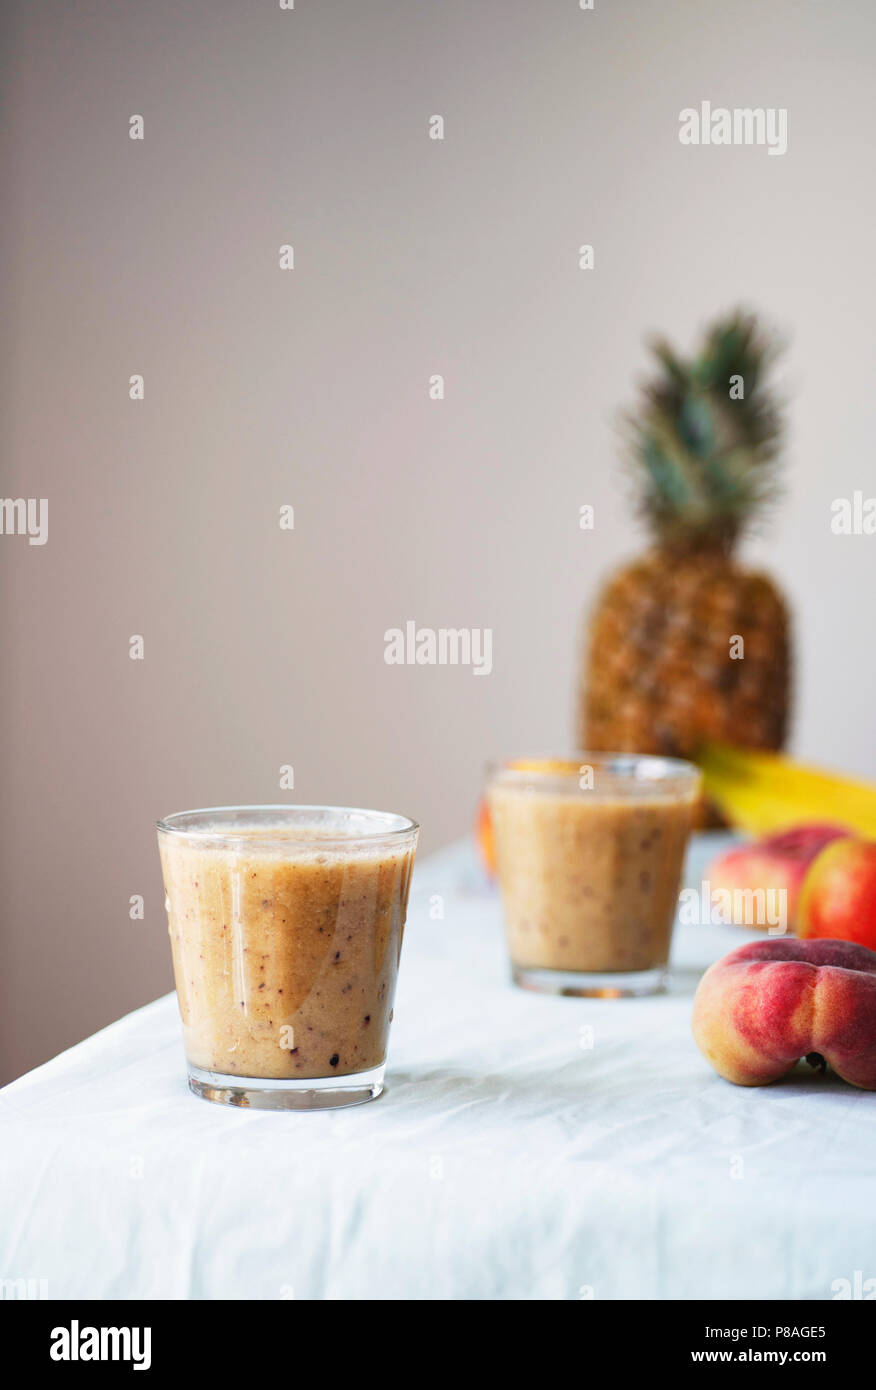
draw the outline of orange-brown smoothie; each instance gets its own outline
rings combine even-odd
[[[581,791],[576,776],[498,778],[490,788],[489,797],[510,955],[515,968],[562,972],[615,973],[652,971],[667,964],[685,848],[691,825],[697,782],[691,778],[685,790],[661,793],[659,786],[630,787],[619,793],[612,778],[601,778],[597,767],[595,787]]]
[[[188,1060],[200,1069],[234,1076],[293,1080],[348,1075],[377,1067],[385,1061],[414,851],[412,845],[370,847],[360,841],[349,847],[325,841],[318,830],[298,827],[291,843],[288,829],[234,827],[234,846],[224,847],[173,836],[159,837],[175,976]]]

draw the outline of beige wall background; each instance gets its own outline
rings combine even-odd
[[[781,579],[797,611],[798,684],[793,747],[810,759],[876,777],[872,601],[876,538],[832,535],[830,501],[874,486],[873,78],[876,8],[868,1],[598,0],[590,13],[573,0],[300,0],[285,13],[274,0],[43,0],[38,4],[4,4],[3,493],[49,498],[49,543],[1,537],[3,756],[1,1072],[9,1078],[171,986],[154,819],[194,805],[285,799],[375,805],[416,815],[427,851],[468,830],[486,756],[498,751],[569,746],[580,615],[602,574],[641,545],[616,464],[615,419],[646,363],[644,333],[657,327],[688,347],[703,320],[740,299],[761,309],[793,339],[785,370],[792,402],[786,501],[749,554]],[[755,148],[682,148],[677,114],[705,99],[716,105],[787,107],[789,152],[781,158]],[[405,623],[493,628],[494,672],[385,666],[383,632]],[[580,243],[595,245],[595,271],[576,268]],[[430,374],[446,375],[446,400],[428,399]],[[577,529],[581,504],[596,507],[596,531]],[[279,792],[279,767],[295,766],[295,792]],[[295,532],[279,530],[279,506],[295,506]],[[446,119],[444,142],[426,137],[431,114]],[[294,245],[295,271],[277,268],[281,244]],[[130,895],[145,896],[145,921],[129,920]],[[145,376],[145,400],[128,399],[132,373]],[[145,141],[127,138],[133,113],[145,117]],[[145,660],[129,660],[130,635],[144,636]]]

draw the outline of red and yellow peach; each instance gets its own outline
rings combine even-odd
[[[876,1090],[876,953],[857,943],[835,940],[802,940],[783,938],[745,944],[711,966],[700,981],[694,1003],[693,1034],[699,1048],[720,1076],[741,1086],[758,1086],[780,1079],[802,1059],[829,1064],[840,1077],[861,1089]]]
[[[802,938],[836,938],[857,943],[876,950],[876,842],[848,838],[833,842],[816,857],[805,876],[799,898],[797,918],[797,934]]]
[[[848,833],[834,825],[811,823],[802,825],[737,846],[727,851],[711,864],[707,875],[713,894],[725,895],[728,902],[744,901],[747,893],[783,894],[783,919],[792,929],[796,920],[799,893],[809,867],[825,847]],[[738,925],[766,925],[765,922],[740,921]]]

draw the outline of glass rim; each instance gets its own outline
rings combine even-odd
[[[599,790],[579,788],[579,780],[583,767],[590,767],[610,782],[610,791],[620,795],[646,790],[694,790],[702,781],[702,771],[696,764],[687,760],[658,754],[642,754],[626,752],[583,750],[574,754],[497,759],[487,765],[487,783],[514,786],[575,788],[591,793]],[[515,768],[515,762],[526,765]]]
[[[352,847],[358,845],[385,846],[403,842],[419,833],[420,823],[404,815],[366,808],[321,804],[276,804],[230,805],[194,809],[172,813],[156,821],[157,833],[183,840],[193,840],[206,844],[239,844],[251,849],[262,837],[274,846],[279,843],[313,849]],[[329,826],[325,835],[314,836],[296,835],[296,819],[301,830],[305,818],[318,813],[331,813],[336,816],[353,816],[368,820],[397,823],[382,829],[358,829],[347,832],[338,827]],[[258,816],[265,816],[265,825],[259,825]],[[213,824],[198,824],[204,818],[211,820]],[[270,835],[259,836],[259,830],[270,831]],[[288,818],[288,825],[275,823]],[[236,825],[231,816],[239,817]]]

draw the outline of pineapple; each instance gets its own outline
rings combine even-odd
[[[663,372],[645,387],[641,412],[629,422],[632,461],[641,511],[653,535],[653,549],[610,579],[595,605],[585,654],[578,745],[595,750],[631,751],[692,757],[706,740],[775,751],[783,746],[787,726],[791,656],[788,607],[769,577],[746,570],[734,559],[734,547],[752,520],[775,495],[781,421],[777,404],[761,380],[776,353],[776,343],[763,335],[752,317],[737,313],[711,326],[698,359],[685,363],[663,342],[654,348]]]

